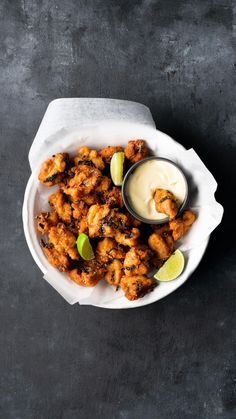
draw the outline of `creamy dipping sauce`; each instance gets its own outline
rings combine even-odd
[[[167,215],[156,211],[153,195],[157,188],[165,189],[173,193],[177,199],[179,206],[182,204],[186,197],[187,189],[185,179],[182,173],[176,166],[165,160],[149,160],[138,166],[130,175],[127,181],[126,190],[126,194],[131,207],[137,214],[146,219],[153,220],[161,220],[166,219]]]

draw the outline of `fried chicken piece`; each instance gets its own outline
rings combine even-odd
[[[36,221],[37,226],[37,230],[42,234],[47,234],[52,226],[58,225],[57,224],[59,220],[57,213],[54,211],[50,211],[52,212],[43,212],[36,217],[37,223]]]
[[[156,211],[162,213],[166,214],[168,216],[170,220],[174,218],[177,215],[178,211],[177,199],[176,198],[170,191],[163,189],[156,189],[153,196],[155,203]]]
[[[114,153],[118,152],[123,151],[123,148],[120,146],[109,146],[104,148],[99,151],[99,154],[106,163],[109,164],[111,160]]]
[[[43,183],[44,185],[48,186],[52,186],[60,182],[62,178],[61,174],[65,171],[67,163],[69,156],[67,153],[60,153],[53,155],[51,159],[46,160],[41,166],[41,168],[38,177],[39,181]]]
[[[132,276],[124,276],[121,278],[120,285],[125,294],[125,297],[131,301],[136,300],[143,297],[148,293],[152,291],[157,286],[157,282],[152,279],[147,278],[145,275],[136,275]]]
[[[96,204],[98,205],[92,205],[89,209],[87,217],[89,230],[89,236],[92,237],[112,237],[113,235],[113,228],[109,226],[105,227],[104,225],[111,211],[108,205],[100,205]]]
[[[174,241],[179,240],[190,228],[197,218],[195,213],[194,213],[190,210],[185,210],[181,216],[174,220],[170,221],[169,225],[171,230],[172,230],[172,234]]]
[[[156,264],[158,260],[164,260],[168,259],[171,254],[172,254],[173,250],[174,241],[171,233],[163,230],[157,230],[149,236],[148,240],[148,244],[150,248],[154,251],[156,258]]]
[[[100,203],[101,200],[100,195],[100,194],[95,193],[91,193],[89,194],[82,197],[81,196],[81,200],[89,206],[94,205]]]
[[[135,163],[143,159],[148,156],[148,149],[146,144],[144,140],[131,140],[133,141],[129,141],[128,144],[125,149],[125,157],[133,163]]]
[[[88,229],[88,223],[87,216],[86,216],[82,217],[82,218],[79,223],[79,233],[85,233],[87,234],[89,230]]]
[[[90,237],[114,237],[116,234],[116,232],[123,231],[126,229],[128,221],[125,215],[116,211],[115,209],[111,209],[108,204],[102,205],[96,204],[98,205],[92,205],[89,209],[87,217],[88,220],[89,234]]]
[[[77,283],[79,285],[87,287],[94,287],[104,275],[105,269],[94,259],[93,259],[89,261],[84,261],[79,267],[74,269],[69,272],[69,275],[70,279]]]
[[[96,150],[92,150],[88,147],[84,146],[84,147],[79,148],[78,153],[78,157],[77,155],[74,159],[74,161],[76,165],[81,163],[82,162],[87,162],[91,161],[96,168],[100,170],[104,170],[105,166],[105,165],[102,158]]]
[[[132,216],[127,210],[125,213],[125,214],[128,218],[129,226],[132,227],[139,227],[141,225],[141,221]]]
[[[140,234],[140,232],[138,228],[132,228],[131,231],[129,230],[123,232],[119,231],[115,234],[115,240],[119,243],[125,246],[129,246],[130,247],[135,246],[137,245]]]
[[[123,265],[121,261],[117,259],[114,259],[112,262],[107,265],[106,269],[107,271],[104,277],[104,278],[110,285],[114,285],[117,287],[119,286],[123,273]]]
[[[71,259],[75,260],[79,259],[79,256],[76,247],[76,238],[74,234],[62,223],[58,223],[57,226],[53,226],[50,230],[48,236],[49,243],[53,245],[56,250],[60,253],[66,254],[70,256]]]
[[[112,208],[117,207],[122,208],[124,204],[123,203],[122,195],[121,190],[119,187],[113,187],[111,190],[105,191],[102,197],[102,200]]]
[[[81,220],[82,217],[86,216],[89,208],[88,207],[85,203],[86,202],[81,201],[79,202],[75,202],[71,204],[72,210],[72,212],[73,218],[77,220]]]
[[[143,275],[147,274],[149,270],[149,261],[151,256],[151,252],[149,248],[147,246],[143,245],[138,245],[140,246],[133,247],[128,251],[125,257],[124,264],[124,271],[126,276]]]
[[[89,194],[94,191],[102,176],[100,170],[92,166],[89,166],[85,164],[82,164],[77,167],[73,167],[70,172],[70,177],[66,185],[62,186],[62,189],[64,193],[70,196],[73,202],[78,201],[84,196]]]
[[[101,263],[107,263],[112,260],[115,259],[124,259],[125,257],[125,252],[121,245],[118,244],[114,239],[110,238],[104,238],[103,240],[99,241],[96,251],[96,256],[97,260]]]
[[[106,176],[102,176],[101,179],[96,187],[96,193],[101,193],[107,191],[108,191],[109,188],[111,184],[111,179]]]
[[[58,191],[49,196],[48,202],[56,212],[57,214],[63,222],[70,224],[72,215],[72,210],[71,205],[67,202],[65,201],[65,197],[62,191],[58,189]]]
[[[47,244],[46,245],[43,241],[42,244],[43,251],[48,260],[51,265],[59,270],[59,271],[64,272],[68,271],[69,267],[69,259],[67,255],[63,252],[60,252],[53,247],[53,245]]]

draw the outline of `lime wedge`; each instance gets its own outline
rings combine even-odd
[[[184,257],[181,251],[180,250],[176,250],[163,265],[157,272],[153,277],[159,281],[165,282],[173,280],[177,278],[182,272],[184,268],[185,260],[184,262]]]
[[[85,233],[81,233],[78,237],[76,242],[78,251],[81,257],[85,260],[90,260],[94,258],[94,253],[92,247],[90,243],[89,238]]]
[[[123,179],[123,169],[124,161],[125,155],[124,157],[124,152],[116,152],[112,157],[110,165],[110,170],[111,176],[113,183],[117,186],[121,186]]]

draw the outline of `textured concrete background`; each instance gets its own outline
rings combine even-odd
[[[1,178],[0,305],[0,419],[104,419],[232,419],[236,417],[235,383],[236,379],[235,348],[235,245],[231,230],[235,223],[235,161],[236,107],[235,21],[236,3],[232,0],[107,0],[67,0],[63,2],[52,0],[32,0],[12,1],[0,0],[0,82],[1,100],[0,113],[1,151],[0,174]],[[212,236],[211,242],[200,266],[188,282],[173,294],[158,303],[140,309],[127,311],[107,311],[90,307],[70,306],[44,281],[27,248],[22,232],[21,211],[24,189],[30,173],[27,158],[29,148],[49,101],[55,98],[73,96],[107,97],[127,99],[143,102],[150,107],[159,128],[189,147],[193,146],[219,181],[217,197],[225,207],[226,211],[223,223]]]

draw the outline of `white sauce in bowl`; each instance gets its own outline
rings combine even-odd
[[[152,159],[154,160],[149,160],[139,165],[130,175],[127,181],[126,190],[126,194],[131,207],[137,214],[146,219],[153,220],[162,220],[166,218],[166,214],[160,213],[156,211],[153,195],[157,188],[165,189],[173,193],[177,199],[179,206],[182,204],[185,199],[187,191],[186,182],[184,177],[180,170],[173,164],[164,160]]]

